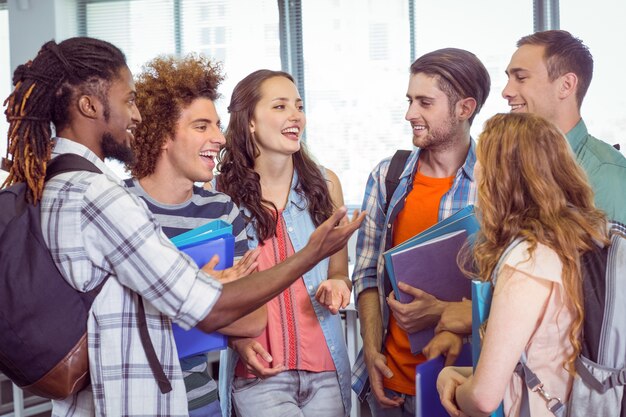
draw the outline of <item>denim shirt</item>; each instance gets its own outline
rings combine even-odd
[[[404,201],[411,190],[415,173],[421,150],[416,147],[409,156],[399,182],[388,207],[386,207],[386,194],[385,181],[392,157],[385,158],[374,168],[369,177],[361,210],[368,214],[361,225],[358,233],[356,249],[356,260],[352,278],[355,302],[358,306],[358,296],[368,288],[377,288],[383,326],[383,343],[386,337],[390,312],[385,298],[391,289],[389,281],[384,272],[383,252],[392,246],[393,226],[398,215],[404,207]],[[472,138],[464,164],[457,171],[451,189],[440,199],[438,221],[445,219],[459,210],[476,201],[477,189],[473,174],[476,159],[475,142]],[[352,388],[363,401],[369,390],[369,380],[362,348],[353,365]]]
[[[351,406],[351,371],[340,316],[331,314],[328,309],[319,304],[315,298],[318,287],[328,276],[329,259],[327,258],[318,263],[313,269],[302,276],[323,333],[337,372],[344,408],[344,414],[348,416]],[[294,172],[288,202],[282,214],[284,219],[288,234],[295,252],[300,251],[306,244],[315,227],[310,215],[306,208],[306,200],[294,190],[298,179],[297,172]],[[229,348],[221,352],[219,376],[219,391],[223,416],[231,416],[231,388],[233,384],[235,367],[239,358],[237,353]],[[248,223],[247,228],[250,249],[254,249],[259,245],[255,229]],[[243,205],[242,209],[246,216],[250,215],[249,210]],[[315,349],[314,345],[310,348]]]

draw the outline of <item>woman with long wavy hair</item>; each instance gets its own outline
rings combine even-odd
[[[260,246],[259,269],[263,270],[285,260],[306,243],[314,228],[330,216],[334,209],[343,205],[341,185],[336,175],[313,162],[301,141],[306,122],[301,99],[293,79],[288,73],[260,69],[246,77],[234,88],[229,107],[230,118],[226,134],[226,144],[220,156],[217,188],[231,197],[244,213],[251,247]],[[351,286],[348,276],[347,248],[318,264],[308,273],[268,304],[268,324],[263,334],[257,338],[231,341],[232,350],[223,355],[220,365],[220,388],[224,415],[230,415],[231,394],[238,416],[322,416],[335,417],[350,414],[350,367],[338,312],[349,303]]]
[[[437,383],[443,405],[451,415],[489,416],[503,400],[505,416],[519,416],[523,391],[526,387],[514,370],[522,354],[526,355],[528,364],[543,383],[545,392],[566,402],[569,395],[575,373],[574,361],[581,348],[579,337],[584,316],[582,294],[581,255],[593,248],[594,241],[607,243],[605,215],[594,206],[593,194],[584,171],[579,167],[563,134],[551,123],[534,114],[497,114],[488,120],[478,142],[475,173],[478,183],[478,209],[481,226],[474,253],[480,279],[489,280],[495,273],[496,280],[489,320],[483,342],[480,360],[473,375],[470,368],[444,368]],[[552,415],[539,393],[528,390],[529,413],[534,417]],[[518,237],[522,241],[508,252],[504,250]]]

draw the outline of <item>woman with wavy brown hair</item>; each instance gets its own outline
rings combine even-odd
[[[229,107],[230,118],[226,134],[226,144],[220,156],[217,188],[231,197],[242,210],[247,223],[250,247],[260,246],[259,269],[263,270],[284,261],[306,243],[314,228],[328,218],[335,208],[343,205],[341,185],[336,175],[313,162],[301,141],[306,121],[301,98],[291,75],[280,71],[260,70],[245,77],[234,89]],[[267,304],[268,324],[263,334],[255,339],[241,339],[230,343],[233,348],[222,356],[219,382],[224,415],[230,415],[231,394],[238,416],[322,416],[335,417],[350,414],[350,368],[338,311],[349,303],[351,286],[348,276],[347,248],[318,264],[290,287]]]
[[[579,337],[584,316],[582,293],[581,256],[593,247],[594,241],[607,243],[605,215],[594,206],[593,194],[584,171],[579,167],[563,134],[551,123],[535,114],[497,114],[488,120],[478,142],[475,173],[478,183],[478,208],[481,226],[474,252],[480,279],[487,280],[497,276],[490,314],[479,362],[472,377],[470,368],[445,368],[439,376],[438,387],[443,404],[451,415],[489,416],[503,400],[505,416],[519,416],[522,390],[527,389],[514,370],[522,354],[526,355],[528,364],[543,383],[545,391],[565,402],[569,396],[575,372],[574,361],[581,348]],[[552,416],[540,394],[528,390],[529,411],[532,416]],[[522,241],[508,252],[504,250],[519,237]]]

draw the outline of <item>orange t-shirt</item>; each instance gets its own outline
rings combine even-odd
[[[413,188],[406,198],[404,206],[395,221],[393,235],[393,246],[400,244],[414,236],[418,233],[437,223],[440,203],[442,197],[452,187],[454,176],[443,178],[428,177],[417,172],[414,179]],[[387,359],[387,365],[393,373],[392,379],[384,378],[383,383],[384,387],[392,390],[410,395],[415,395],[415,367],[426,360],[423,354],[413,355],[410,350],[410,346],[407,333],[399,327],[394,317],[390,314],[387,337],[385,343],[385,355]]]

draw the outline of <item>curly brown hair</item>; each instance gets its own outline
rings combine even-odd
[[[160,156],[162,146],[168,137],[174,137],[176,126],[182,110],[191,104],[195,99],[206,98],[215,101],[219,96],[217,89],[223,78],[221,64],[201,55],[190,54],[182,58],[178,58],[171,56],[160,56],[147,63],[142,68],[142,72],[136,76],[136,84],[137,94],[136,103],[142,114],[142,122],[137,128],[132,148],[136,158],[128,167],[134,177],[142,178],[154,173],[157,160]]]
[[[584,316],[582,292],[581,255],[592,249],[594,240],[608,244],[606,229],[606,216],[594,206],[594,195],[585,173],[577,163],[565,138],[555,125],[536,115],[511,113],[495,115],[487,121],[478,141],[477,158],[482,167],[482,174],[478,182],[478,209],[482,222],[474,252],[480,279],[489,279],[503,251],[514,238],[521,237],[529,243],[529,255],[540,242],[555,251],[563,264],[563,284],[568,301],[574,312],[574,320],[569,331],[569,339],[575,351],[566,361],[567,370],[574,374],[574,361],[581,348],[578,336],[581,330]]]

